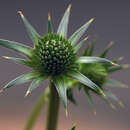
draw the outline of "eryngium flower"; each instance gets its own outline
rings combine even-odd
[[[80,64],[80,72],[90,79],[93,82],[99,86],[102,91],[103,91],[106,96],[105,98],[103,95],[96,91],[82,84],[77,82],[78,81],[68,81],[68,84],[69,88],[67,92],[68,98],[72,103],[76,104],[76,101],[73,94],[73,87],[78,84],[79,88],[79,90],[83,89],[88,98],[90,105],[94,111],[95,115],[96,113],[94,106],[94,103],[91,94],[92,93],[96,94],[98,96],[106,102],[110,107],[114,109],[116,108],[109,99],[109,98],[117,103],[122,107],[124,107],[123,103],[118,98],[118,97],[111,92],[110,91],[108,88],[115,87],[124,88],[128,88],[128,86],[118,81],[114,80],[109,77],[108,76],[112,73],[122,69],[129,68],[130,66],[129,64],[126,64],[118,66],[113,66],[109,64],[105,63],[100,64],[98,63],[90,63],[86,64]],[[96,42],[95,38],[94,38],[91,43],[92,44],[88,45],[82,55],[83,56],[89,56],[92,58],[94,52],[95,46],[95,42]],[[97,57],[104,58],[108,55],[107,54],[112,46],[114,42],[112,40],[108,45]],[[119,61],[123,59],[123,57],[119,57],[119,58],[113,60],[114,63],[118,63]]]
[[[69,18],[71,5],[69,5],[59,25],[57,32],[54,32],[53,29],[51,22],[51,18],[49,14],[48,17],[48,32],[44,36],[40,36],[36,31],[30,24],[24,16],[21,11],[18,12],[20,15],[24,23],[28,33],[34,45],[33,48],[30,47],[17,42],[0,39],[0,46],[2,46],[13,50],[27,57],[25,59],[10,57],[3,57],[12,60],[16,62],[32,68],[33,72],[25,74],[22,75],[9,82],[1,91],[16,85],[27,82],[31,80],[32,80],[32,82],[27,91],[26,96],[35,88],[37,88],[40,84],[40,83],[49,78],[51,82],[53,82],[61,99],[63,102],[65,109],[67,106],[67,85],[65,81],[64,81],[66,77],[76,80],[81,83],[85,85],[88,88],[90,88],[95,91],[100,93],[101,95],[105,96],[105,95],[101,88],[84,75],[83,74],[79,72],[79,65],[85,63],[105,63],[114,64],[114,63],[106,59],[97,57],[88,57],[84,56],[80,57],[77,57],[76,53],[82,45],[82,44],[86,42],[87,38],[86,38],[79,42],[79,40],[94,19],[93,18],[91,19],[82,26],[74,33],[67,40],[67,34]]]

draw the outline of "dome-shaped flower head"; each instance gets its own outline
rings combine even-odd
[[[0,39],[0,46],[2,46],[13,50],[25,56],[27,58],[25,59],[10,57],[3,57],[5,58],[32,68],[33,72],[27,73],[28,74],[23,74],[11,81],[0,91],[2,91],[13,86],[27,82],[31,80],[32,82],[28,89],[26,94],[24,95],[28,95],[31,91],[39,86],[44,80],[49,79],[54,85],[52,86],[56,87],[56,89],[63,103],[65,108],[67,107],[67,84],[64,80],[67,78],[76,80],[81,83],[104,96],[106,96],[105,95],[101,88],[83,74],[81,73],[79,68],[80,64],[94,63],[108,63],[112,65],[113,64],[114,66],[114,63],[104,58],[94,57],[86,57],[88,56],[77,57],[76,53],[82,45],[82,44],[86,42],[87,38],[84,39],[79,42],[80,39],[94,19],[93,18],[91,19],[82,26],[68,38],[67,34],[71,5],[69,5],[62,19],[56,32],[53,31],[53,28],[51,22],[51,18],[49,14],[48,17],[48,31],[46,35],[40,36],[24,16],[21,11],[18,12],[20,15],[24,23],[28,33],[33,43],[33,48],[17,42]]]

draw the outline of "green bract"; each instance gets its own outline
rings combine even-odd
[[[125,64],[120,66],[113,66],[110,64],[106,63],[105,64],[103,59],[102,64],[96,63],[94,63],[94,59],[103,58],[101,59],[105,58],[108,52],[113,44],[113,42],[110,42],[106,48],[104,50],[97,58],[93,58],[92,56],[94,51],[95,45],[95,39],[94,39],[91,44],[92,45],[88,45],[82,55],[83,55],[83,57],[79,57],[81,58],[79,60],[83,61],[85,58],[84,56],[86,56],[88,57],[88,61],[93,59],[93,63],[89,63],[89,62],[86,64],[80,64],[80,72],[90,79],[93,82],[99,86],[101,90],[105,95],[105,96],[99,92],[94,90],[89,87],[85,87],[87,86],[76,81],[68,81],[68,84],[69,88],[67,92],[68,98],[72,103],[76,104],[76,101],[73,94],[73,87],[78,84],[79,88],[79,90],[83,88],[84,91],[87,96],[91,107],[93,108],[95,114],[96,112],[94,108],[94,103],[91,94],[92,91],[94,93],[102,99],[109,105],[114,109],[115,109],[115,107],[109,100],[109,98],[113,100],[119,104],[122,108],[124,106],[122,102],[112,93],[106,88],[111,87],[118,87],[127,88],[127,86],[120,82],[109,78],[108,76],[113,72],[126,68],[130,67],[130,65]],[[120,57],[114,60],[113,61],[115,64],[119,62],[124,57]]]
[[[86,87],[86,89],[90,89],[105,97],[105,92],[99,87],[100,83],[95,82],[98,80],[104,80],[106,76],[106,72],[94,72],[91,67],[92,66],[97,66],[97,68],[103,69],[103,67],[95,64],[97,63],[101,63],[106,64],[111,66],[115,64],[114,63],[104,58],[87,56],[77,57],[76,52],[81,48],[82,44],[86,42],[87,38],[84,39],[79,42],[80,39],[86,31],[91,23],[94,19],[91,19],[83,25],[67,39],[67,34],[69,18],[71,5],[69,5],[59,25],[57,32],[54,32],[52,27],[50,15],[49,13],[48,18],[48,32],[44,36],[40,36],[30,24],[24,16],[21,11],[17,12],[20,14],[29,35],[34,45],[33,48],[22,44],[21,43],[0,39],[0,46],[2,46],[13,50],[25,56],[27,58],[25,59],[18,58],[12,57],[8,57],[4,56],[4,58],[9,59],[17,63],[19,63],[29,67],[32,68],[33,72],[27,74],[23,74],[20,76],[9,82],[1,91],[13,86],[30,81],[31,80],[32,82],[27,91],[26,96],[34,89],[38,87],[40,83],[47,79],[49,79],[54,85],[52,86],[57,88],[56,89],[63,103],[65,108],[67,107],[67,92],[68,84],[65,80],[72,79],[78,81]],[[86,75],[86,71],[82,70],[80,71],[79,65],[84,64],[88,64],[89,63],[88,69],[89,68],[91,68],[89,73],[90,77]],[[92,79],[88,79],[92,76],[96,74],[100,74],[102,77],[96,80]]]

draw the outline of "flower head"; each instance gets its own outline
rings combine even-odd
[[[94,111],[94,114],[96,114],[95,108],[94,107],[94,103],[91,94],[92,93],[96,94],[98,96],[106,102],[111,108],[115,109],[116,107],[111,103],[109,99],[113,100],[114,101],[120,105],[122,107],[124,107],[123,103],[118,98],[118,97],[111,92],[110,91],[108,88],[110,87],[114,87],[127,88],[127,85],[124,84],[120,82],[109,78],[108,76],[112,73],[122,69],[129,68],[130,66],[130,65],[126,64],[118,66],[114,66],[110,64],[106,63],[98,64],[100,63],[90,63],[86,64],[80,64],[80,72],[90,79],[93,82],[99,86],[102,91],[105,95],[105,96],[99,92],[92,89],[88,87],[85,87],[87,86],[76,81],[68,81],[68,84],[69,88],[67,92],[68,98],[72,103],[76,104],[76,101],[73,94],[73,87],[78,84],[79,88],[79,90],[83,89],[88,98],[90,105]],[[88,45],[82,55],[85,56],[89,56],[92,58],[95,47],[95,43],[96,41],[97,40],[93,39],[91,45]],[[112,40],[108,45],[103,51],[103,52],[98,55],[98,57],[103,58],[105,58],[106,57],[108,52],[112,46],[114,42]],[[113,60],[113,61],[115,64],[122,60],[123,58],[124,57],[120,57],[118,58]]]
[[[2,91],[10,87],[15,86],[18,84],[24,83],[29,81],[32,80],[32,82],[27,91],[26,95],[28,95],[33,89],[38,87],[44,80],[49,78],[54,84],[60,97],[63,102],[65,109],[67,106],[67,85],[68,85],[65,81],[67,78],[76,80],[86,86],[86,88],[89,88],[101,94],[101,95],[105,96],[105,95],[101,88],[91,80],[87,77],[86,77],[84,72],[80,71],[80,65],[83,64],[90,63],[95,66],[96,63],[104,63],[112,65],[117,65],[112,62],[104,58],[96,57],[91,57],[87,56],[77,57],[76,53],[80,48],[86,41],[88,38],[83,39],[79,42],[80,39],[94,19],[93,18],[91,19],[82,26],[67,39],[68,25],[71,6],[72,5],[69,5],[62,19],[56,32],[53,31],[53,27],[52,27],[50,14],[48,14],[48,32],[44,36],[40,36],[24,16],[21,11],[18,11],[24,23],[28,33],[33,43],[33,48],[17,42],[0,39],[0,46],[2,46],[13,50],[27,57],[25,59],[10,57],[5,57],[4,55],[4,58],[9,59],[16,62],[32,68],[33,72],[25,74],[24,74],[9,82],[2,90]],[[106,75],[106,73],[104,69],[104,73],[101,74],[103,79]],[[102,70],[102,66],[98,65],[97,64],[97,68],[101,68]],[[90,72],[91,73],[92,69]]]

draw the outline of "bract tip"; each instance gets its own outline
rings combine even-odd
[[[68,118],[68,110],[66,108],[65,111],[66,118]]]
[[[67,9],[67,10],[69,13],[72,6],[72,4],[69,4],[68,8]]]
[[[93,22],[95,18],[91,18],[89,21],[91,24]]]
[[[113,62],[110,63],[115,66],[120,66],[120,65]]]
[[[48,14],[48,20],[50,21],[51,20],[50,11]]]
[[[8,59],[10,58],[6,56],[2,56],[3,58]]]
[[[30,91],[28,89],[24,97],[27,97],[30,93]]]
[[[19,13],[21,17],[24,18],[24,16],[22,12],[23,11],[18,11],[18,15]]]

